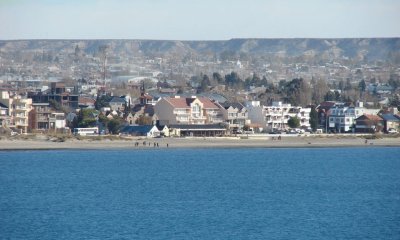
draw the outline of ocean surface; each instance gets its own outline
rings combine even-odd
[[[400,239],[400,148],[265,149],[172,149],[130,150],[8,151],[0,152],[0,239],[308,239]]]

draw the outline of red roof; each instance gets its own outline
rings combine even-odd
[[[377,115],[368,114],[364,114],[365,117],[366,115],[366,119],[367,118],[374,121],[382,121],[383,119]]]
[[[166,99],[170,104],[176,108],[190,108],[190,104],[197,98],[166,98]],[[218,109],[218,107],[208,98],[204,97],[200,97],[199,100],[199,101],[203,103],[203,108],[208,108],[208,109],[212,108],[214,109]]]

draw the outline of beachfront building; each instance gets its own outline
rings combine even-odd
[[[321,103],[316,107],[316,109],[318,114],[319,126],[320,129],[323,129],[323,131],[327,132],[328,128],[328,124],[329,116],[331,113],[331,108],[335,106],[336,102],[334,101],[325,101]]]
[[[229,129],[231,133],[236,133],[242,130],[245,125],[249,124],[248,113],[247,109],[243,104],[239,103],[230,103],[226,102],[224,103],[220,103],[216,102],[215,104],[219,107],[220,111],[221,111],[224,122],[228,124]]]
[[[265,106],[261,105],[259,101],[252,101],[246,103],[249,118],[252,124],[259,124],[268,131],[275,130],[275,129],[282,130],[288,129],[288,120],[293,117],[297,117],[300,121],[300,128],[310,128],[310,123],[309,123],[311,108],[305,108],[298,106],[291,106],[291,104],[284,104],[281,102],[273,102],[271,106]]]
[[[355,132],[360,133],[375,133],[383,131],[384,126],[384,122],[382,118],[381,117],[377,115],[363,114],[355,120]]]
[[[399,131],[400,129],[400,115],[398,115],[387,113],[389,114],[382,114],[379,116],[383,119],[384,123],[384,130],[387,134],[388,133],[390,129],[394,129],[395,131]]]
[[[17,130],[21,133],[27,133],[28,129],[29,112],[32,110],[32,99],[19,95],[15,94],[11,94],[7,91],[0,91],[0,103],[6,108],[8,108],[8,116],[10,117],[8,122],[9,126],[6,127],[16,128],[14,129]]]
[[[153,137],[159,137],[161,134],[160,130],[154,125],[148,125],[134,126],[128,125],[130,126],[125,126],[125,127],[121,129],[120,133],[126,135],[138,136]]]
[[[222,114],[219,107],[208,98],[204,97],[194,97],[186,98],[177,96],[175,97],[166,97],[161,99],[154,107],[155,114],[156,114],[161,125],[182,124],[199,124],[197,125],[205,124],[209,124],[220,123],[224,121]]]
[[[64,83],[60,83],[59,82],[55,83],[51,83],[51,88],[45,91],[41,92],[29,92],[27,97],[32,98],[33,103],[48,103],[51,101],[57,102],[59,104],[64,108],[77,109],[79,108],[79,95],[72,93],[70,89],[67,89],[67,88]]]
[[[0,104],[0,127],[5,126],[9,126],[10,124],[10,117],[8,113],[8,107],[5,105],[1,103]]]
[[[49,103],[32,103],[32,110],[29,114],[29,131],[43,131],[48,132],[46,131],[57,132],[63,132],[66,126],[66,120],[64,112],[56,112],[51,108]]]
[[[330,131],[338,133],[345,132],[351,132],[349,131],[355,132],[355,119],[356,119],[364,114],[376,115],[379,111],[379,109],[368,109],[364,108],[362,102],[358,102],[355,107],[348,104],[342,103],[336,103],[335,106],[330,109],[330,113],[328,121],[329,121],[328,128]]]

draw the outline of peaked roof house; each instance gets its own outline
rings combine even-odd
[[[120,97],[114,97],[110,100],[109,104],[112,111],[124,111],[126,103],[125,99]]]
[[[239,131],[241,129],[247,124],[249,124],[248,114],[248,110],[247,109],[243,104],[239,103],[232,103],[227,102],[223,103],[215,103],[220,109],[222,113],[223,119],[228,125],[231,132],[235,133]]]
[[[399,130],[400,128],[400,116],[392,114],[382,114],[379,116],[383,119],[384,125],[384,130],[386,133],[391,129]]]
[[[200,97],[182,98],[177,96],[175,97],[167,97],[160,100],[154,107],[154,111],[158,118],[161,125],[178,124],[206,124],[219,123],[223,122],[222,114],[218,106],[212,102],[209,98],[204,97]]]
[[[156,137],[160,136],[160,132],[157,126],[147,125],[143,125],[139,126],[125,126],[125,127],[121,129],[120,133],[122,134],[136,136]]]
[[[373,133],[380,132],[382,131],[384,127],[384,123],[382,118],[377,115],[365,114],[364,114],[359,117],[355,119],[355,132],[362,133]]]

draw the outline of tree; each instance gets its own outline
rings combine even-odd
[[[316,107],[312,107],[311,110],[310,114],[310,118],[309,122],[311,127],[313,131],[317,131],[315,130],[317,129],[319,124],[318,113],[315,108]]]
[[[112,119],[108,122],[107,127],[110,133],[115,134],[117,134],[118,133],[120,128],[122,124],[121,120],[117,118],[116,119]]]
[[[223,83],[223,81],[224,81],[222,77],[218,72],[214,72],[213,75],[213,80],[219,83]]]
[[[97,121],[95,116],[97,115],[96,112],[96,110],[90,109],[81,109],[76,117],[73,122],[73,126],[74,128],[81,127],[79,128],[93,127],[95,126]]]
[[[296,117],[292,117],[288,120],[288,124],[290,128],[298,128],[300,125],[300,119]]]
[[[225,81],[227,85],[232,86],[236,86],[240,85],[242,81],[236,72],[231,72],[230,74],[226,75],[225,76]]]
[[[53,99],[49,99],[49,105],[53,108],[58,111],[61,111],[65,113],[68,112],[60,103]]]
[[[330,91],[329,91],[325,94],[324,99],[326,101],[335,101],[335,96],[334,92]]]
[[[112,96],[106,95],[101,95],[100,97],[98,94],[95,102],[95,108],[96,110],[100,110],[103,107],[109,107],[109,103],[112,99]]]
[[[141,115],[136,121],[137,124],[140,125],[152,125],[153,122],[151,117],[143,115]]]
[[[344,89],[346,91],[348,91],[352,89],[352,85],[349,78],[347,78],[346,83]]]
[[[365,92],[366,88],[366,84],[364,80],[361,80],[359,83],[358,87],[360,91],[360,97],[362,93]]]
[[[317,104],[321,103],[324,99],[324,94],[326,94],[329,90],[329,88],[325,80],[316,80],[313,87],[312,98],[312,99],[315,104]]]
[[[209,87],[211,84],[209,77],[207,75],[203,75],[203,78],[201,82],[199,92],[203,92],[207,91]]]

